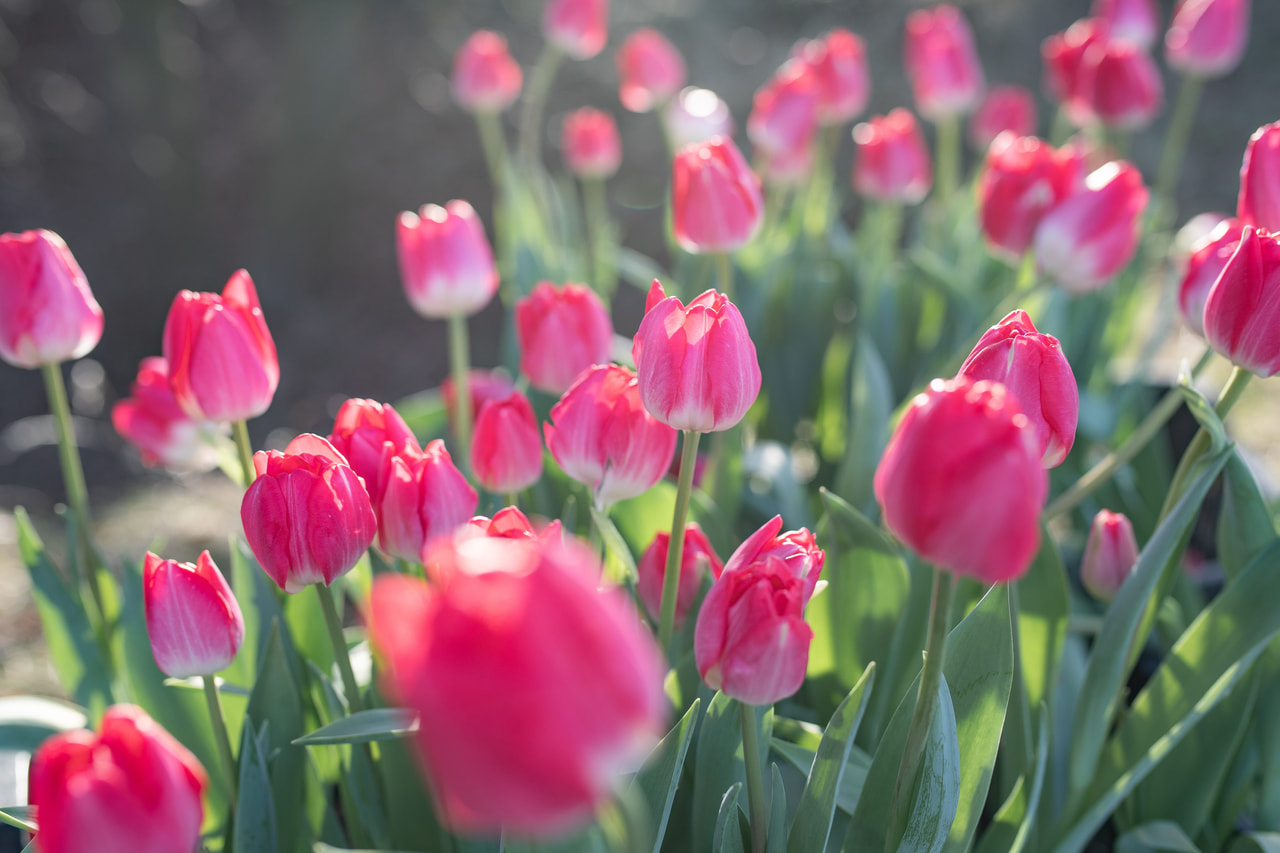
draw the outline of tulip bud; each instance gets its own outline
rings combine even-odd
[[[438,538],[450,536],[474,515],[478,502],[478,495],[454,464],[442,440],[437,439],[429,443],[422,454],[412,452],[390,457],[385,464],[382,474],[383,492],[378,509],[378,532],[380,548],[393,556],[412,562],[420,562],[425,548]]]
[[[411,451],[421,453],[421,448],[415,435],[392,406],[367,399],[352,398],[344,402],[338,412],[328,441],[347,461],[350,466],[364,481],[366,489],[374,506],[380,500],[382,488],[381,473],[387,457]]]
[[[516,541],[475,537],[461,542],[445,541],[433,549],[428,562],[433,584],[397,574],[376,579],[368,608],[372,644],[384,660],[383,689],[397,704],[414,710],[420,722],[414,738],[441,819],[453,833],[508,833],[537,838],[562,835],[590,817],[641,762],[663,731],[668,704],[662,689],[664,660],[627,599],[615,589],[598,590],[599,561],[577,543]]]
[[[1000,134],[1007,131],[1018,137],[1026,137],[1035,133],[1037,122],[1037,112],[1034,98],[1028,90],[1020,86],[1002,86],[993,88],[988,94],[970,121],[969,132],[970,140],[976,150],[985,151]]]
[[[263,569],[285,591],[293,595],[314,582],[328,585],[353,567],[372,543],[378,525],[365,486],[343,457],[329,442],[317,435],[303,434],[291,441],[284,451],[259,451],[253,458],[256,477],[242,500],[241,518],[249,546]]]
[[[887,527],[923,558],[940,567],[991,584],[1015,580],[1025,572],[1038,549],[1040,538],[1040,512],[1047,494],[1047,477],[1035,436],[1012,394],[1001,385],[960,376],[952,380],[934,380],[926,391],[916,397],[901,418],[877,468],[873,485]]]
[[[1161,25],[1160,14],[1153,0],[1094,0],[1091,10],[1091,17],[1107,22],[1112,38],[1128,41],[1144,51],[1149,51],[1155,44]]]
[[[753,109],[747,124],[748,135],[756,148],[774,155],[802,151],[810,146],[817,129],[818,87],[814,72],[804,60],[791,59],[755,94]]]
[[[472,470],[478,482],[489,491],[502,494],[516,493],[534,484],[542,474],[542,443],[536,419],[531,405],[525,396],[517,391],[502,400],[488,402],[482,409],[475,426],[471,451]]]
[[[1098,512],[1092,523],[1081,566],[1081,579],[1086,590],[1098,600],[1110,603],[1136,564],[1139,552],[1132,524],[1125,515],[1104,510]]]
[[[1197,243],[1187,262],[1186,270],[1179,288],[1179,307],[1182,318],[1189,328],[1197,334],[1204,335],[1204,312],[1209,293],[1238,246],[1245,226],[1238,219],[1224,219],[1205,239]]]
[[[707,432],[727,430],[738,423],[757,399],[762,381],[755,348],[738,308],[715,289],[706,291],[685,306],[676,296],[663,298],[647,311],[633,340],[632,356],[636,364],[640,397],[647,411],[660,421],[676,429]],[[656,280],[649,299],[664,293]]]
[[[505,36],[486,30],[479,30],[471,35],[455,54],[451,81],[453,94],[457,103],[470,113],[498,113],[508,108],[520,94],[522,83],[522,71],[510,54]]]
[[[1171,24],[1165,38],[1166,60],[1171,67],[1185,74],[1203,77],[1220,77],[1234,70],[1241,60],[1248,40],[1250,19],[1250,0],[1180,0],[1174,12]]]
[[[1227,261],[1207,297],[1204,312],[1204,334],[1211,347],[1235,364],[1260,377],[1268,377],[1280,372],[1280,279],[1280,236],[1245,225],[1236,250]]]
[[[547,41],[574,59],[583,60],[592,58],[602,51],[607,40],[609,0],[548,0],[543,17],[543,32]]]
[[[734,131],[734,124],[728,105],[710,90],[687,86],[668,105],[664,113],[664,124],[672,149],[679,150],[689,145],[704,142],[718,136],[731,137]]]
[[[157,667],[168,676],[178,678],[213,675],[231,665],[244,639],[244,619],[237,600],[207,550],[202,552],[195,564],[164,560],[148,551],[144,564],[144,601],[147,629]]]
[[[1035,233],[1034,246],[1038,267],[1059,283],[1071,294],[1078,295],[1103,287],[1129,263],[1137,249],[1148,192],[1137,169],[1127,162],[1117,161],[1102,166],[1087,177],[1082,188],[1070,195],[1045,215]]]
[[[736,145],[728,137],[714,137],[704,142],[686,146],[674,156],[672,184],[672,211],[676,239],[682,248],[691,253],[730,252],[753,240],[763,221],[763,200],[759,184]]]
[[[984,76],[975,47],[971,29],[959,10],[948,4],[941,4],[931,9],[919,10],[908,15],[906,23],[905,56],[907,73],[913,88],[916,105],[919,113],[934,122],[971,112],[979,104],[984,88]]]
[[[959,374],[973,381],[987,380],[1003,384],[1016,400],[1034,435],[1045,468],[1055,467],[1064,461],[1074,443],[1079,407],[1078,389],[1071,368],[1056,338],[1038,332],[1027,313],[1016,309],[984,334],[960,369]]]
[[[566,165],[573,174],[582,179],[605,179],[615,174],[620,166],[622,158],[621,143],[615,122],[609,114],[592,108],[582,108],[572,112],[565,118],[562,136],[562,150]]]
[[[1109,27],[1105,21],[1094,18],[1078,20],[1063,33],[1053,35],[1044,40],[1041,52],[1045,67],[1046,87],[1053,98],[1065,107],[1068,116],[1078,127],[1087,124],[1088,116],[1081,114],[1077,106],[1081,75],[1081,67],[1087,52],[1095,43],[1106,40],[1109,36]]]
[[[1267,230],[1280,232],[1280,121],[1259,128],[1251,137],[1245,153],[1241,172],[1237,214],[1242,223]]]
[[[704,564],[710,571],[713,579],[718,578],[724,569],[724,564],[715,553],[707,537],[696,523],[690,523],[686,528],[680,568],[674,625],[677,629],[682,625],[689,610],[695,603],[700,588]],[[671,534],[659,531],[637,564],[636,592],[655,624],[660,617],[661,601]]]
[[[177,471],[200,471],[212,469],[218,464],[218,451],[214,443],[220,427],[215,423],[193,421],[176,403],[170,385],[168,363],[163,357],[150,357],[141,361],[137,377],[131,386],[131,396],[117,402],[112,409],[112,422],[117,432],[137,449],[146,466],[162,466]]]
[[[993,251],[1015,262],[1031,247],[1035,232],[1045,214],[1083,184],[1083,162],[1068,149],[1055,151],[1051,145],[1034,137],[1016,137],[1011,133],[1003,133],[990,145],[977,186],[979,213],[984,235]]]
[[[97,734],[84,730],[68,731],[50,737],[36,751],[30,767],[29,801],[39,815],[38,845],[42,853],[97,853],[126,850],[130,853],[173,853],[198,849],[203,816],[202,795],[207,785],[207,775],[195,756],[137,706],[119,704],[105,709]]]
[[[658,482],[669,466],[675,450],[677,433],[656,419],[642,406],[636,374],[627,368],[614,365],[598,365],[583,373],[550,411],[551,422],[543,425],[548,450],[568,476],[592,489],[595,505],[599,508],[642,494]]]
[[[593,291],[582,285],[570,283],[559,288],[548,282],[540,282],[529,295],[516,303],[516,330],[521,353],[521,370],[536,389],[560,395],[590,366],[610,362],[613,331],[608,311]]]
[[[852,177],[853,188],[859,193],[879,201],[891,201],[906,204],[916,204],[923,200],[932,186],[932,167],[929,153],[914,115],[907,110],[899,108],[892,111],[886,116],[877,116],[853,128],[856,156]]]
[[[679,52],[658,30],[643,28],[632,33],[621,46],[617,55],[617,65],[620,82],[620,101],[626,109],[633,112],[644,113],[664,104],[682,88],[686,78],[685,62]]]
[[[163,334],[163,354],[169,365],[170,386],[177,404],[194,420],[228,422],[242,421],[262,414],[269,407],[279,381],[279,367],[275,345],[265,322],[256,289],[248,273],[241,269],[231,277],[221,294],[180,291],[170,310]]]
[[[480,516],[473,517],[459,533],[457,538],[482,537],[537,541],[553,540],[559,542],[564,540],[560,519],[554,519],[538,530],[522,511],[513,505],[500,510],[491,518]]]
[[[103,313],[90,290],[84,274],[65,243],[57,234],[44,229],[0,235],[0,358],[17,367],[32,369],[82,357],[97,345],[103,332]]]
[[[816,80],[818,93],[818,121],[825,126],[842,125],[864,112],[870,97],[871,82],[865,52],[865,43],[860,37],[846,29],[836,27],[821,38],[805,41],[797,52],[798,57],[810,66]]]
[[[472,424],[478,418],[480,410],[486,402],[504,398],[517,388],[503,369],[488,370],[471,369],[468,375],[468,382],[472,407]],[[456,414],[457,396],[452,376],[445,378],[440,387],[440,394],[445,405],[449,424],[456,423]]]
[[[427,318],[445,318],[456,315],[471,315],[481,310],[497,292],[499,280],[491,248],[479,218],[469,203],[455,199],[445,206],[425,205],[418,214],[406,211],[400,215],[397,226],[398,254],[401,277],[409,302],[418,313]]]
[[[1067,112],[1074,122],[1082,126],[1096,122],[1126,130],[1145,128],[1159,113],[1163,102],[1163,82],[1152,58],[1134,43],[1109,38],[1096,41],[1084,54],[1079,69],[1076,87]]]

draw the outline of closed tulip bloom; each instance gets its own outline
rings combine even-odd
[[[687,87],[671,100],[664,113],[664,124],[671,147],[677,151],[689,145],[703,142],[718,136],[731,137],[734,131],[734,123],[728,105],[711,90],[694,87]]]
[[[521,370],[536,389],[560,395],[590,366],[610,362],[613,333],[612,325],[607,309],[591,289],[579,284],[569,283],[559,288],[548,282],[540,282],[530,294],[516,303],[516,331],[521,353]]]
[[[974,381],[987,380],[1003,384],[1014,397],[1034,434],[1045,468],[1055,467],[1064,461],[1074,442],[1079,410],[1078,388],[1073,373],[1057,339],[1050,335],[1039,333],[1025,311],[1015,310],[984,334],[960,369],[959,374]]]
[[[324,437],[305,433],[292,440],[284,451],[258,451],[253,460],[257,477],[249,487],[242,502],[241,517],[247,541],[262,568],[285,591],[293,595],[313,583],[330,584],[354,566],[372,542],[378,526],[365,485],[343,457]]]
[[[796,54],[812,69],[818,88],[818,120],[823,126],[841,125],[855,118],[866,110],[870,98],[871,82],[865,51],[865,44],[862,38],[846,29],[836,28],[819,38],[804,42]]]
[[[1148,125],[1160,112],[1163,102],[1163,82],[1152,58],[1138,46],[1126,41],[1109,39],[1096,42],[1084,55],[1079,72],[1079,77],[1069,112],[1077,123],[1099,122],[1107,126],[1128,130],[1140,129]]]
[[[1047,477],[1036,438],[1012,393],[1000,384],[959,377],[952,380],[934,380],[926,391],[915,398],[902,417],[877,468],[873,485],[887,527],[920,556],[940,567],[991,584],[1015,580],[1025,572],[1038,549],[1040,538],[1039,515],[1047,494]]]
[[[399,455],[409,451],[421,452],[421,448],[415,435],[392,406],[368,399],[351,398],[344,402],[338,412],[328,441],[345,458],[352,469],[363,479],[371,500],[376,505],[382,492],[381,472],[388,456]]]
[[[1166,60],[1171,67],[1185,74],[1203,77],[1218,77],[1229,73],[1238,66],[1247,44],[1250,22],[1250,0],[1180,0],[1174,12],[1171,24],[1165,38]]]
[[[1243,223],[1270,231],[1280,231],[1280,121],[1259,128],[1251,137],[1245,153],[1241,172],[1237,216]]]
[[[713,579],[718,578],[724,569],[724,565],[698,524],[690,523],[686,528],[680,568],[674,624],[677,628],[683,624],[686,616],[695,602],[701,585],[704,566],[709,570]],[[662,590],[671,534],[659,531],[637,564],[636,592],[652,620],[656,623],[660,616]]]
[[[378,534],[380,547],[393,556],[412,562],[420,562],[424,548],[439,538],[450,536],[474,515],[478,502],[478,495],[454,464],[442,440],[429,442],[423,453],[407,453],[389,458],[382,474],[383,492],[378,508]]]
[[[1081,565],[1081,579],[1086,590],[1098,600],[1110,603],[1136,564],[1139,552],[1132,524],[1125,515],[1104,509],[1097,513],[1092,523]]]
[[[1108,25],[1112,37],[1128,41],[1145,51],[1149,51],[1154,46],[1161,27],[1160,13],[1153,0],[1094,0],[1091,10],[1091,16],[1105,21]]]
[[[1186,270],[1179,288],[1179,307],[1182,318],[1188,327],[1197,334],[1204,335],[1204,312],[1209,293],[1234,253],[1239,244],[1245,225],[1238,220],[1229,218],[1223,221],[1203,240],[1196,244],[1187,262]]]
[[[245,628],[242,612],[228,584],[207,550],[201,553],[195,564],[165,560],[148,551],[144,563],[144,600],[147,629],[156,666],[169,677],[179,678],[214,675],[232,663],[243,641]]]
[[[1208,295],[1204,311],[1204,334],[1211,347],[1235,364],[1260,377],[1268,377],[1280,372],[1280,239],[1280,235],[1246,226],[1242,231],[1238,246],[1226,263]]]
[[[652,28],[643,28],[634,32],[624,41],[617,54],[617,66],[620,79],[620,101],[628,111],[643,113],[665,104],[684,86],[686,75],[685,63],[680,53],[665,36]]]
[[[522,83],[522,73],[519,66],[510,55],[505,37],[492,31],[480,30],[471,35],[455,54],[451,82],[453,95],[457,103],[470,113],[498,113],[508,108],[520,94]]]
[[[563,537],[560,519],[555,519],[539,528],[535,526],[521,510],[514,506],[508,506],[497,512],[490,518],[482,516],[473,517],[457,535],[459,539],[471,536],[536,541],[549,540],[562,541]]]
[[[603,50],[607,40],[609,0],[548,0],[543,17],[543,32],[547,40],[572,58],[582,60],[592,58]]]
[[[32,369],[82,357],[96,346],[103,332],[103,313],[90,290],[84,274],[65,243],[57,234],[44,229],[0,235],[0,358],[17,367]]]
[[[176,403],[170,386],[168,364],[163,357],[149,357],[140,362],[138,374],[130,389],[131,396],[116,402],[112,409],[112,423],[118,433],[137,449],[144,465],[161,466],[177,471],[210,470],[218,464],[218,451],[214,443],[220,427],[215,423],[193,421]]]
[[[1031,246],[1035,232],[1045,214],[1084,183],[1084,168],[1081,159],[1068,149],[1057,151],[1049,144],[1035,137],[1018,137],[1007,131],[990,145],[977,186],[979,213],[984,236],[992,250],[1016,263]]]
[[[572,112],[565,118],[562,134],[562,150],[566,165],[573,174],[582,179],[605,179],[618,172],[622,159],[621,143],[616,124],[610,114],[591,108],[582,108]]]
[[[1116,160],[1101,167],[1085,178],[1084,187],[1071,195],[1047,213],[1036,230],[1034,246],[1038,267],[1074,295],[1100,289],[1115,277],[1132,259],[1137,249],[1148,192],[1137,169],[1126,162]]]
[[[775,154],[796,152],[809,148],[817,129],[817,112],[819,101],[819,90],[813,69],[803,60],[791,59],[755,94],[753,109],[747,124],[748,135],[757,149]]]
[[[730,252],[753,240],[763,221],[763,200],[759,184],[736,145],[728,137],[713,137],[705,142],[689,145],[679,151],[674,157],[672,187],[672,211],[676,239],[682,248],[691,253]]]
[[[543,425],[548,450],[567,475],[591,489],[596,507],[603,508],[622,500],[640,495],[655,485],[669,468],[676,447],[677,433],[650,414],[642,404],[636,374],[627,368],[615,365],[599,365],[588,370],[569,388],[550,412],[551,422]]]
[[[1080,88],[1081,69],[1086,53],[1095,43],[1106,40],[1109,36],[1109,27],[1105,21],[1095,18],[1088,18],[1077,21],[1065,31],[1051,36],[1044,40],[1041,51],[1046,73],[1045,80],[1046,88],[1053,99],[1064,106],[1073,122],[1079,126],[1086,123],[1087,116],[1082,116],[1072,107]]]
[[[891,201],[906,204],[916,204],[923,200],[932,186],[932,165],[929,152],[914,115],[899,107],[885,116],[876,116],[852,129],[856,152],[852,178],[853,187],[858,193],[880,201]]]
[[[664,730],[668,704],[661,687],[665,665],[650,635],[642,629],[631,602],[614,588],[598,589],[599,561],[578,544],[476,538],[445,542],[432,551],[428,563],[433,583],[395,574],[376,579],[367,611],[372,644],[384,661],[383,688],[396,703],[414,710],[420,722],[414,740],[440,818],[452,832],[470,834],[508,832],[533,839],[561,835],[587,820],[641,762]]]
[[[184,853],[198,849],[203,812],[201,797],[207,785],[207,774],[195,757],[139,707],[121,704],[106,708],[96,734],[83,729],[53,735],[40,746],[31,761],[29,797],[39,816],[38,845],[42,853]]]
[[[398,254],[401,277],[410,304],[421,315],[428,318],[445,318],[456,315],[472,315],[486,306],[497,292],[499,279],[492,251],[481,222],[470,203],[454,199],[445,206],[425,205],[419,213],[403,212],[397,223]]]
[[[505,398],[516,386],[507,373],[501,369],[490,370],[470,369],[468,376],[468,382],[472,407],[472,424],[477,419],[480,410],[487,401]],[[440,394],[446,407],[449,424],[457,422],[455,412],[457,396],[452,376],[444,378],[440,387]]]
[[[518,492],[536,483],[542,472],[542,441],[532,406],[524,395],[516,391],[505,399],[489,402],[482,409],[476,422],[471,451],[472,470],[478,482],[488,491],[505,494]]]
[[[934,122],[968,113],[977,107],[984,90],[984,77],[969,25],[959,10],[950,4],[942,4],[933,8],[911,12],[906,22],[905,56],[907,73],[912,85],[917,108],[922,115]]]
[[[1008,131],[1018,137],[1034,135],[1037,124],[1037,112],[1034,97],[1025,87],[1013,85],[993,88],[973,116],[969,126],[969,137],[976,150],[985,151],[1000,134]]]
[[[739,422],[757,398],[762,380],[755,347],[738,309],[727,297],[712,288],[685,305],[676,297],[667,297],[656,280],[648,297],[649,307],[633,340],[632,354],[636,365],[640,397],[650,414],[675,429],[705,432],[728,430]]]
[[[163,354],[168,363],[171,390],[179,406],[194,420],[228,422],[242,421],[262,414],[269,407],[279,381],[279,367],[275,345],[265,322],[256,289],[248,273],[241,269],[231,277],[221,294],[181,291],[170,308],[163,335]]]

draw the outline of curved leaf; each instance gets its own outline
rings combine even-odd
[[[293,740],[293,745],[323,745],[360,743],[404,737],[418,730],[418,719],[411,710],[399,708],[376,708],[359,712],[342,718]]]
[[[654,853],[658,853],[661,847],[686,756],[699,714],[701,699],[695,699],[689,709],[680,720],[657,745],[647,758],[643,767],[632,783],[633,790],[638,789],[648,803],[651,817],[656,818]]]

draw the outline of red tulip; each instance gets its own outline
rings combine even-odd
[[[338,412],[328,441],[345,458],[352,469],[363,479],[371,501],[376,505],[381,496],[382,484],[380,476],[387,457],[411,451],[421,453],[421,448],[415,435],[392,406],[367,399],[352,398],[344,402]]]
[[[1166,60],[1171,67],[1185,74],[1203,77],[1218,77],[1229,73],[1238,66],[1247,44],[1250,22],[1250,0],[1180,0],[1165,38]]]
[[[970,141],[977,150],[985,151],[1000,134],[1008,131],[1019,137],[1029,136],[1035,133],[1037,122],[1037,113],[1034,96],[1023,86],[1002,86],[993,88],[988,94],[970,121],[969,130]]]
[[[817,113],[819,101],[818,81],[811,67],[804,60],[792,59],[782,66],[775,74],[755,95],[753,109],[747,124],[748,135],[756,149],[774,154],[792,154],[809,148],[817,129]]]
[[[1236,249],[1226,263],[1208,295],[1204,311],[1204,334],[1211,347],[1237,365],[1263,378],[1280,373],[1280,283],[1280,235],[1245,225]]]
[[[1064,461],[1074,442],[1079,410],[1079,394],[1074,376],[1057,338],[1038,332],[1027,313],[1016,309],[984,334],[960,369],[959,374],[973,381],[987,380],[1002,383],[1014,397],[1034,434],[1045,468],[1055,467]]]
[[[559,836],[590,817],[611,795],[625,774],[636,769],[663,730],[668,703],[661,688],[665,666],[651,637],[642,630],[631,603],[615,589],[598,590],[599,563],[589,551],[575,544],[474,538],[459,542],[443,541],[427,560],[433,584],[400,575],[382,575],[374,582],[368,612],[372,644],[385,661],[383,688],[391,698],[419,715],[416,744],[439,814],[451,831],[470,834],[507,832],[530,837]]]
[[[17,367],[32,369],[82,357],[97,345],[103,330],[103,313],[90,290],[84,274],[62,238],[49,230],[0,234],[0,358]]]
[[[518,492],[536,483],[542,472],[542,443],[536,419],[531,405],[525,396],[516,391],[505,399],[488,402],[482,409],[476,422],[471,451],[472,470],[478,482],[488,491],[504,494]]]
[[[487,401],[505,398],[516,386],[503,369],[488,370],[471,369],[468,375],[468,382],[472,407],[472,424],[477,419],[480,410]],[[456,423],[456,393],[452,377],[445,377],[440,387],[440,394],[446,408],[449,424]]]
[[[1280,231],[1280,121],[1261,127],[1252,135],[1244,156],[1240,179],[1237,214],[1242,223],[1271,231]]]
[[[451,81],[453,95],[458,104],[470,113],[498,113],[508,108],[520,94],[522,83],[522,73],[519,66],[510,55],[505,37],[489,30],[479,30],[471,35],[455,54]]]
[[[686,77],[685,63],[679,51],[658,30],[643,28],[634,32],[624,41],[617,54],[617,65],[620,82],[620,101],[627,110],[639,113],[647,112],[666,103],[683,87]]]
[[[328,585],[354,567],[373,540],[378,525],[364,483],[329,442],[317,435],[303,434],[291,441],[284,451],[257,452],[253,460],[257,477],[245,493],[241,509],[241,518],[249,545],[261,566],[282,589],[293,595],[314,582]]]
[[[564,121],[562,137],[562,150],[566,165],[572,174],[585,179],[603,179],[613,176],[621,165],[622,149],[617,127],[612,116],[602,111],[590,108],[581,108],[570,113]]]
[[[1084,183],[1083,162],[1071,149],[1055,150],[1052,146],[1034,137],[1017,137],[1006,131],[990,145],[977,186],[979,213],[984,235],[993,250],[1015,262],[1031,247],[1035,232],[1045,214]]]
[[[1106,22],[1110,28],[1111,37],[1128,41],[1145,51],[1149,51],[1154,45],[1161,26],[1160,13],[1153,0],[1094,0],[1091,10],[1091,16]]]
[[[1096,598],[1105,602],[1111,602],[1138,560],[1139,551],[1132,525],[1127,516],[1104,509],[1096,514],[1092,523],[1081,565],[1081,580],[1087,591]]]
[[[595,505],[600,508],[644,493],[660,480],[670,465],[675,449],[677,436],[674,430],[655,419],[642,405],[636,374],[627,368],[614,365],[598,365],[583,373],[550,411],[551,422],[543,425],[548,450],[568,476],[592,489]]]
[[[718,136],[731,137],[734,131],[734,123],[727,104],[710,90],[688,86],[671,100],[664,113],[664,124],[671,147],[677,151],[689,145],[707,141]]]
[[[1135,44],[1117,39],[1098,39],[1084,54],[1080,64],[1075,90],[1069,103],[1068,113],[1074,122],[1082,126],[1096,122],[1109,126],[1129,130],[1145,127],[1159,114],[1163,101],[1163,83],[1159,72],[1150,56]]]
[[[164,328],[163,353],[168,362],[171,388],[178,405],[194,420],[229,422],[246,420],[261,414],[269,407],[279,381],[279,368],[275,346],[265,322],[256,289],[248,273],[241,269],[231,277],[221,294],[180,291],[171,308]]]
[[[709,540],[696,523],[690,523],[686,528],[680,568],[674,625],[678,628],[695,602],[701,585],[704,565],[709,570],[713,579],[718,578],[724,569],[724,564],[716,554]],[[671,534],[659,531],[637,564],[636,592],[655,624],[660,616],[662,591]]]
[[[1245,226],[1240,220],[1228,218],[1222,221],[1207,237],[1196,244],[1190,257],[1179,290],[1179,309],[1184,321],[1190,329],[1200,335],[1204,335],[1204,312],[1209,293],[1238,246]]]
[[[435,318],[474,314],[486,306],[497,292],[499,280],[491,248],[478,215],[466,201],[454,200],[442,208],[436,205],[425,205],[419,213],[405,212],[400,215],[397,226],[399,267],[408,302],[424,317]]]
[[[930,9],[913,11],[907,18],[905,48],[906,69],[912,85],[917,108],[922,115],[934,122],[971,112],[979,104],[984,88],[984,77],[969,25],[958,9],[948,4],[942,4]]]
[[[856,155],[852,178],[853,187],[859,193],[879,201],[891,201],[907,204],[916,204],[923,200],[932,186],[932,167],[929,152],[914,115],[899,107],[885,116],[877,116],[856,126],[853,131]]]
[[[733,251],[751,241],[763,223],[763,201],[759,184],[734,142],[727,137],[715,137],[705,142],[686,146],[674,156],[672,186],[672,210],[676,239],[682,248],[691,253],[712,253]]]
[[[459,531],[458,537],[475,536],[496,538],[539,541],[548,540],[562,541],[563,537],[560,519],[555,519],[538,529],[516,506],[508,506],[494,514],[492,518],[481,516],[473,517],[464,528]]]
[[[413,562],[420,562],[425,548],[437,539],[451,535],[474,515],[478,502],[478,495],[453,463],[443,441],[438,439],[429,443],[422,453],[411,452],[388,458],[382,473],[383,492],[378,508],[378,534],[380,547],[389,554]]]
[[[1109,27],[1105,21],[1094,18],[1078,20],[1066,31],[1049,37],[1043,42],[1041,51],[1046,73],[1046,87],[1052,97],[1066,108],[1074,123],[1081,125],[1087,123],[1087,116],[1082,116],[1074,113],[1072,106],[1080,87],[1081,68],[1085,55],[1094,44],[1109,38]]]
[[[144,601],[147,629],[157,667],[169,677],[211,676],[231,665],[243,641],[245,628],[242,612],[228,584],[206,549],[194,564],[165,560],[148,551],[144,564]]]
[[[1047,477],[1036,438],[1012,393],[999,384],[984,381],[976,383],[962,376],[952,380],[934,380],[926,392],[916,397],[902,417],[877,468],[873,486],[887,527],[923,558],[944,569],[968,575],[988,584],[1015,580],[1025,572],[1038,549],[1040,538],[1039,515],[1047,493]]]
[[[823,126],[841,125],[865,112],[870,97],[871,81],[865,53],[865,44],[862,38],[846,29],[836,28],[820,38],[804,42],[796,54],[810,66],[816,79],[818,92],[818,120]]]
[[[201,796],[208,783],[205,771],[192,754],[141,709],[132,705],[114,705],[104,712],[97,734],[83,730],[60,733],[46,740],[35,753],[30,768],[30,802],[39,814],[38,846],[42,853],[174,853],[198,849],[203,812]]]
[[[217,424],[194,421],[177,405],[170,386],[168,364],[163,357],[149,357],[140,362],[137,377],[131,386],[131,396],[117,402],[112,409],[112,422],[117,432],[137,449],[146,466],[163,466],[177,471],[208,470],[216,466],[218,452],[210,440],[217,430]]]
[[[609,5],[607,0],[549,0],[544,9],[543,24],[544,35],[549,42],[574,59],[585,60],[599,54],[606,44],[607,38]]]
[[[613,334],[612,324],[607,309],[591,289],[582,285],[570,283],[558,288],[549,282],[540,282],[529,295],[516,303],[516,330],[521,352],[521,370],[535,388],[555,394],[563,393],[590,366],[610,362]]]

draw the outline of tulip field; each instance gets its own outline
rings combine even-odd
[[[480,29],[454,45],[450,108],[483,152],[493,206],[439,198],[385,218],[408,308],[448,346],[449,378],[400,400],[342,397],[322,430],[256,440],[248,425],[270,410],[292,361],[276,342],[269,279],[235,267],[218,293],[175,289],[167,316],[110,424],[147,468],[224,478],[240,501],[223,549],[186,550],[159,535],[136,553],[113,553],[86,478],[64,368],[91,354],[110,324],[68,242],[41,226],[0,236],[0,377],[41,372],[66,498],[55,520],[15,510],[16,540],[61,696],[0,695],[0,757],[26,777],[0,794],[0,848],[55,853],[840,853],[1273,853],[1280,850],[1280,536],[1270,478],[1236,442],[1241,394],[1280,372],[1280,119],[1228,144],[1241,165],[1232,214],[1177,208],[1206,83],[1230,79],[1247,51],[1262,51],[1249,0],[1094,0],[1090,14],[1038,45],[1049,116],[1030,87],[988,79],[966,10],[943,2],[905,14],[900,69],[870,68],[857,24],[809,34],[759,87],[743,123],[714,91],[690,86],[685,57],[659,28],[610,29],[610,0],[545,0],[537,62],[517,63],[504,33]],[[612,189],[628,144],[614,118],[625,109],[660,128],[670,169],[653,175],[662,252],[629,246]],[[549,118],[548,101],[566,67],[602,56],[616,63],[617,102]],[[1173,383],[1151,383],[1175,333],[1196,341]],[[872,86],[905,74],[911,102],[871,115]],[[1158,162],[1129,156],[1134,136],[1161,127]],[[501,307],[496,342],[476,318]]]

